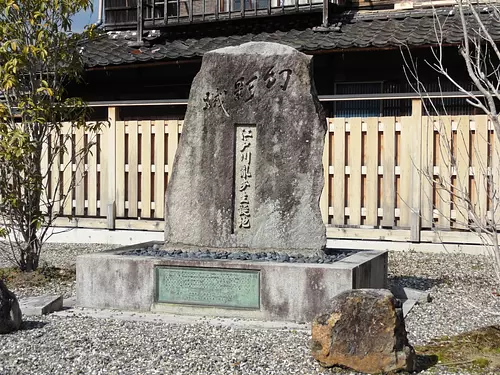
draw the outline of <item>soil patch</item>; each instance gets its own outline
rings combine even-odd
[[[473,373],[482,373],[486,371],[490,371],[496,373],[500,373],[500,326],[497,325],[493,326],[489,326],[455,336],[447,336],[436,339],[427,345],[414,347],[418,355],[437,356],[438,365],[445,366],[449,368],[456,368],[465,369]]]
[[[41,267],[35,271],[31,272],[23,272],[17,268],[13,267],[9,267],[7,268],[0,268],[0,278],[6,283],[7,287],[11,289],[35,287],[41,287],[53,281],[58,281],[63,282],[74,281],[76,278],[76,271],[75,267],[69,268],[47,267]]]

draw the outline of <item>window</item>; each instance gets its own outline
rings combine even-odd
[[[258,9],[267,9],[269,0],[244,0],[244,4],[245,6],[244,10],[255,10],[255,5],[257,5]],[[231,12],[232,11],[239,11],[241,10],[241,6],[242,0],[233,0]]]
[[[361,101],[341,101],[335,102],[335,112],[337,117],[377,117],[381,115],[382,111],[382,104],[380,100],[365,100]],[[350,83],[335,83],[335,95],[352,95],[359,94],[360,96],[364,94],[378,94],[382,93],[383,82],[354,82]]]
[[[340,117],[369,117],[392,116],[407,116],[411,115],[411,100],[407,99],[392,99],[388,100],[357,100],[335,101],[331,112],[333,116]],[[406,84],[402,85],[398,83],[376,81],[374,82],[344,82],[335,84],[335,95],[349,95],[362,97],[366,95],[377,94],[385,94],[407,92]]]

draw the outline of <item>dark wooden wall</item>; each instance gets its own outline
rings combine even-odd
[[[113,67],[86,71],[83,83],[69,87],[70,94],[80,96],[89,101],[148,100],[187,99],[192,81],[201,66],[201,59],[195,59],[157,65],[134,66],[130,68],[125,65],[117,68]],[[405,74],[405,63],[400,50],[338,52],[318,54],[313,57],[315,83],[318,95],[386,93],[414,93]],[[418,48],[411,53],[418,68],[420,79],[428,85],[430,91],[439,91],[439,78],[428,65],[434,60],[428,48]],[[470,84],[456,47],[449,47],[445,54],[447,66],[452,75],[466,86]],[[386,102],[387,115],[404,115],[410,108],[409,101]],[[162,108],[154,109],[150,107],[145,109],[152,117],[162,117]],[[441,78],[442,91],[455,91],[454,87]],[[343,106],[338,104],[336,109],[331,102],[325,105],[329,115]],[[175,116],[183,115],[181,107],[167,109]],[[457,101],[456,105],[464,105]],[[358,107],[353,107],[355,112]],[[359,108],[364,108],[362,104]]]

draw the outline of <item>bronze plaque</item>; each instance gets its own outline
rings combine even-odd
[[[232,269],[159,266],[156,270],[156,302],[165,303],[211,306],[233,308],[260,309],[260,272],[251,270],[236,270]]]

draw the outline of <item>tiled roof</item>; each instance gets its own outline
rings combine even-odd
[[[213,32],[198,36],[185,33],[151,34],[142,47],[133,46],[136,36],[135,32],[129,31],[108,32],[98,39],[87,43],[83,48],[84,59],[87,67],[107,66],[163,60],[185,59],[202,56],[206,52],[222,47],[238,45],[245,42],[254,41],[276,42],[288,45],[304,52],[310,52],[357,48],[387,48],[407,45],[411,47],[437,44],[436,22],[432,10],[400,11],[345,12],[334,21],[334,27],[326,30],[309,26],[300,28],[292,24],[290,29],[270,30],[268,26],[264,31],[238,32],[228,35],[220,36]],[[458,11],[450,8],[439,10],[437,17],[442,27],[442,43],[447,44],[458,44],[463,40]],[[484,8],[480,14],[494,39],[500,41],[500,23]],[[191,30],[197,27],[193,25]]]

